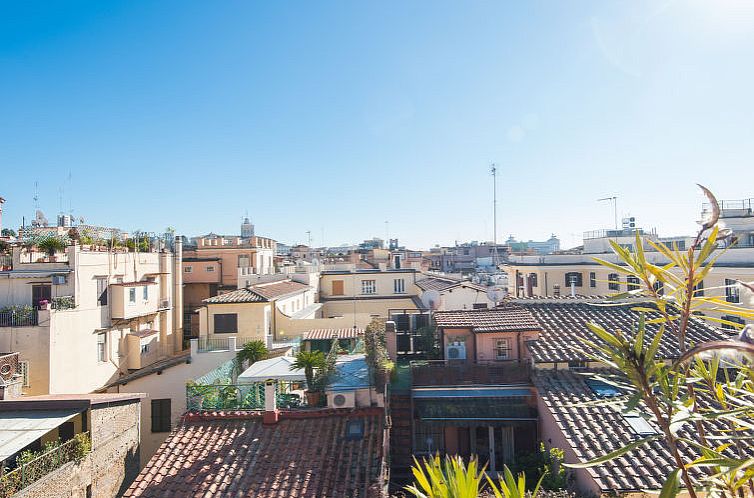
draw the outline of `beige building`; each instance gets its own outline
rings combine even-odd
[[[323,304],[322,317],[333,318],[341,317],[352,318],[357,326],[365,326],[374,318],[387,318],[394,312],[405,310],[417,310],[423,308],[419,299],[421,291],[416,282],[423,275],[415,269],[376,269],[372,270],[331,270],[322,272],[320,278],[320,300]]]
[[[13,247],[11,268],[0,272],[0,350],[18,352],[24,379],[24,394],[87,393],[99,388],[132,370],[141,368],[181,350],[180,336],[174,333],[181,325],[181,284],[180,257],[176,263],[170,252],[129,252],[94,248],[71,244],[64,251],[51,256],[20,246]]]
[[[605,296],[634,288],[638,282],[597,263],[594,257],[618,264],[618,259],[611,249],[610,240],[633,251],[636,241],[634,228],[625,228],[621,230],[602,230],[584,233],[583,249],[558,254],[538,255],[511,255],[504,268],[508,275],[510,295],[514,297],[577,296]],[[734,232],[738,242],[720,256],[711,272],[705,277],[697,292],[703,295],[724,297],[728,302],[754,306],[754,293],[738,282],[754,282],[754,213],[751,199],[739,201],[722,201],[721,223]],[[693,240],[689,237],[660,238],[654,233],[640,232],[644,238],[665,243],[682,251],[687,249]],[[651,245],[645,243],[644,248],[647,260],[654,264],[662,265],[668,262],[667,258],[653,249]],[[723,316],[726,320],[743,324],[743,320],[733,316]],[[710,258],[716,258],[723,250],[717,250]],[[731,324],[722,326],[726,328],[732,328]]]

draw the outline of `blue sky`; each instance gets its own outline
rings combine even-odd
[[[63,209],[94,223],[151,231],[171,226],[188,235],[212,231],[234,233],[247,209],[259,232],[286,242],[304,242],[310,229],[315,244],[337,244],[385,235],[388,219],[390,235],[413,247],[492,238],[490,162],[499,164],[499,239],[511,233],[522,239],[544,239],[554,232],[568,245],[578,243],[582,231],[612,225],[612,209],[598,198],[617,194],[620,215],[630,214],[666,235],[691,232],[702,201],[694,183],[706,183],[720,198],[754,197],[754,4],[745,0],[515,2],[182,2],[6,2],[0,5],[0,195],[6,198],[4,226],[16,226],[34,216],[34,181],[39,183],[39,205],[52,219],[59,209],[59,188],[63,188]]]

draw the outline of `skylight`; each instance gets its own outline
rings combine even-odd
[[[363,438],[364,434],[364,420],[349,420],[346,426],[346,439],[351,440],[358,440]]]
[[[597,397],[604,398],[609,398],[619,396],[621,393],[618,388],[605,382],[595,379],[587,379],[586,383],[591,389]]]
[[[634,412],[632,413],[624,414],[623,418],[627,422],[631,429],[634,433],[640,436],[648,436],[652,435],[657,434],[657,431],[643,418]]]

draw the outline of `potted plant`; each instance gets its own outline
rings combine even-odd
[[[268,357],[268,350],[263,340],[253,340],[243,345],[243,347],[237,352],[236,359],[236,369],[239,373],[244,368],[244,364],[248,364],[250,366],[254,363]]]
[[[315,382],[315,369],[320,369],[325,367],[326,361],[324,354],[320,351],[301,351],[295,356],[295,360],[289,369],[294,370],[304,370],[307,386],[306,397],[307,395],[307,403],[311,406],[317,406],[320,401],[322,387]]]
[[[57,252],[63,251],[66,249],[67,245],[65,241],[62,238],[54,236],[50,236],[45,238],[38,243],[37,244],[37,248],[42,251],[46,253],[50,262],[55,262]]]

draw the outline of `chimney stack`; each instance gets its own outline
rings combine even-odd
[[[276,381],[270,379],[265,382],[265,410],[263,416],[263,424],[268,425],[273,425],[278,423],[280,414],[277,408],[276,397]]]

